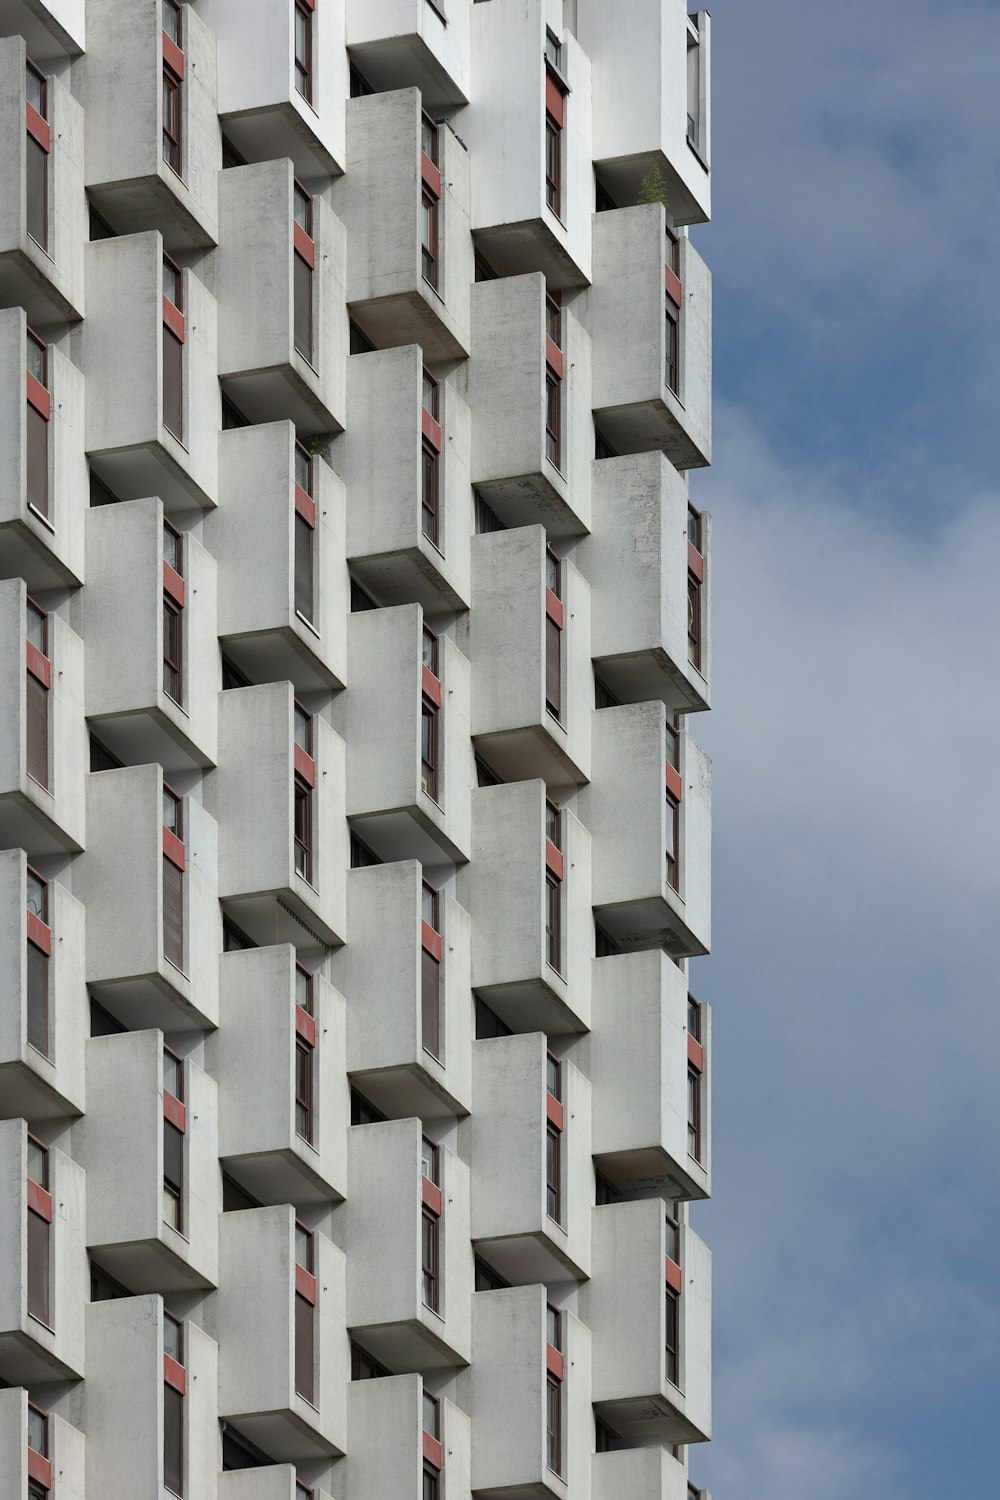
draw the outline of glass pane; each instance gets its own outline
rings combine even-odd
[[[311,237],[312,233],[312,219],[311,198],[299,184],[295,182],[293,190],[293,214],[294,220],[305,233]]]
[[[49,783],[48,724],[48,707],[49,693],[34,674],[28,673],[25,680],[26,750],[26,771],[41,786],[47,788]]]
[[[434,888],[425,883],[422,886],[422,918],[432,929],[437,930],[437,918],[438,896]]]
[[[438,416],[438,384],[425,370],[423,374],[422,387],[422,403],[425,410],[437,420]]]
[[[422,665],[436,676],[438,671],[437,664],[437,638],[425,626],[422,636]]]
[[[30,135],[26,137],[26,206],[28,235],[45,251],[48,247],[47,222],[47,177],[48,155],[37,141]]]
[[[302,1296],[295,1295],[295,1388],[297,1393],[310,1402],[314,1396],[315,1379],[314,1375],[315,1307]]]
[[[677,855],[677,817],[678,805],[668,793],[666,800],[666,852],[668,860],[675,860]]]
[[[163,529],[164,560],[178,575],[182,575],[182,548],[181,537],[174,528],[165,522]]]
[[[688,512],[688,540],[696,549],[700,551],[701,543],[701,518],[700,513],[693,509],[693,507],[689,507]]]
[[[30,401],[26,407],[26,434],[27,442],[26,465],[27,502],[43,516],[49,518],[48,448],[49,423]]]
[[[295,254],[293,258],[294,341],[295,349],[311,363],[313,356],[312,321],[312,270],[302,256]]]
[[[561,68],[561,44],[558,39],[551,31],[547,29],[545,52],[546,60],[557,70]]]
[[[175,702],[180,704],[182,700],[181,643],[181,615],[179,610],[165,598],[163,605],[163,691]]]
[[[175,1125],[164,1119],[163,1126],[163,1167],[165,1183],[170,1185],[179,1197],[183,1184],[183,1153],[184,1135]]]
[[[163,1478],[165,1486],[178,1496],[183,1495],[183,1421],[184,1397],[172,1386],[163,1384]]]
[[[437,1165],[438,1155],[437,1146],[426,1137],[422,1137],[421,1146],[421,1168],[423,1176],[433,1183],[437,1184]]]
[[[165,326],[162,330],[163,425],[179,440],[183,440],[183,347],[179,339]]]
[[[440,1008],[441,998],[440,965],[431,953],[421,948],[421,1045],[432,1057],[441,1058],[441,1023]]]
[[[168,788],[164,787],[162,793],[163,826],[176,835],[180,837],[181,827],[181,814],[180,801]]]
[[[182,1327],[181,1322],[165,1311],[163,1330],[164,1354],[182,1364]]]
[[[179,269],[164,258],[162,269],[162,288],[163,294],[171,304],[180,309],[182,305],[182,274]]]
[[[297,443],[295,449],[295,481],[307,494],[311,494],[311,458],[308,452],[302,445]]]
[[[294,743],[311,756],[311,715],[296,703],[294,707]]]
[[[295,1256],[296,1264],[311,1274],[312,1270],[312,1234],[303,1226],[296,1222],[295,1229]]]
[[[183,1100],[183,1065],[181,1060],[168,1050],[164,1048],[163,1059],[163,1088],[179,1100]]]
[[[308,1014],[312,1014],[312,976],[302,968],[296,966],[295,975],[295,1000],[297,1005]]]
[[[557,1100],[561,1099],[561,1068],[559,1059],[548,1053],[546,1065],[546,1081],[547,1091]]]
[[[423,1430],[436,1440],[439,1435],[438,1423],[439,1405],[437,1399],[425,1391],[423,1395]]]
[[[26,1173],[28,1179],[44,1189],[48,1189],[48,1154],[47,1149],[32,1137],[28,1135],[27,1142],[27,1164]]]
[[[46,1418],[44,1413],[29,1404],[27,1412],[27,1444],[30,1449],[44,1457],[47,1456],[47,1445]]]
[[[45,387],[46,381],[46,346],[29,333],[26,343],[26,363],[28,372]]]
[[[438,131],[434,122],[424,113],[421,118],[421,149],[436,166],[437,164],[438,140]]]
[[[46,883],[30,869],[27,872],[27,910],[43,922],[47,922],[47,892]]]
[[[46,113],[45,90],[45,81],[43,76],[29,63],[26,67],[26,101],[44,118]]]
[[[27,1213],[27,1308],[29,1315],[48,1325],[50,1308],[49,1286],[50,1282],[50,1225],[44,1218],[29,1209]]]
[[[30,941],[27,946],[27,1039],[29,1044],[44,1057],[49,1056],[48,1022],[48,956]]]
[[[558,850],[561,846],[560,825],[560,816],[559,809],[552,803],[546,801],[545,820],[545,827],[546,837]]]
[[[29,601],[26,611],[26,631],[28,643],[37,649],[43,655],[47,655],[47,615]]]
[[[547,1308],[547,1342],[554,1348],[561,1351],[562,1346],[561,1323],[561,1312],[550,1305]]]
[[[163,930],[164,957],[183,973],[184,961],[184,936],[183,913],[184,880],[182,871],[165,855],[162,860]]]
[[[671,767],[679,770],[679,743],[677,730],[668,723],[666,727],[666,758]]]
[[[162,29],[175,44],[180,46],[180,17],[176,6],[172,0],[162,0],[161,7],[162,18],[161,23]]]
[[[303,518],[297,514],[294,522],[295,534],[294,539],[295,605],[296,611],[311,623],[313,615],[313,562],[312,558],[313,538],[313,530]]]

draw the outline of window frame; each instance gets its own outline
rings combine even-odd
[[[421,1210],[421,1296],[423,1305],[440,1316],[440,1217],[424,1205]]]
[[[551,366],[546,365],[545,438],[545,457],[561,475],[562,473],[562,379],[552,370]]]
[[[164,59],[162,70],[162,103],[161,108],[162,158],[166,165],[182,180],[183,152],[182,81]],[[171,122],[168,126],[168,114]]]
[[[433,291],[439,292],[440,275],[439,244],[440,232],[438,219],[439,209],[439,200],[428,187],[423,186],[421,196],[421,268],[422,278]]]
[[[314,107],[314,81],[313,70],[315,45],[314,40],[314,8],[309,0],[294,0],[292,51],[293,55],[293,76],[295,90],[307,104]],[[299,23],[300,17],[304,23],[304,40],[305,46],[304,57],[299,54]],[[299,77],[301,73],[304,86],[300,86]]]

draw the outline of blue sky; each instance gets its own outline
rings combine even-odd
[[[692,989],[714,1004],[715,1199],[692,1216],[715,1250],[715,1443],[692,1453],[691,1474],[720,1500],[997,1499],[1000,1473],[994,1436],[1000,1387],[1000,998],[997,977],[1000,696],[1000,468],[997,438],[1000,245],[1000,4],[995,0],[812,0],[716,0],[714,6],[714,223],[695,235],[715,274],[715,467],[692,480],[693,499],[714,513],[714,713],[693,726],[715,759],[714,957],[692,964]]]

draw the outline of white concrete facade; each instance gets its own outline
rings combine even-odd
[[[711,17],[671,0],[0,0],[0,1127],[0,1500],[699,1500],[697,1445],[711,1439],[711,1255],[690,1220],[712,1189],[712,1010],[690,993],[689,963],[711,944],[711,766],[688,719],[712,703],[712,522],[698,507],[698,470],[711,461],[711,273],[687,233],[711,213]]]

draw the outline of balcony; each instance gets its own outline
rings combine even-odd
[[[692,1494],[688,1487],[684,1466],[664,1446],[628,1448],[613,1452],[594,1453],[592,1461],[591,1500],[620,1500],[623,1495],[631,1500],[691,1500]]]
[[[174,821],[177,810],[169,795],[165,798],[162,770],[156,764],[91,773],[87,778],[87,848],[74,865],[74,885],[87,911],[87,984],[94,997],[122,1023],[133,1028],[159,1027],[168,1032],[210,1028],[218,1024],[218,957],[220,946],[216,860],[217,831],[213,820],[193,797],[183,799],[180,825]]]
[[[469,622],[469,649],[472,668],[472,732],[477,751],[496,773],[508,781],[542,778],[552,787],[586,783],[590,773],[589,721],[593,702],[590,619],[591,595],[589,584],[568,559],[557,560],[547,549],[545,533],[540,526],[526,526],[511,530],[478,535],[472,541],[473,610]]]
[[[133,1291],[171,1293],[213,1288],[218,1284],[218,1216],[221,1210],[218,1164],[218,1110],[216,1081],[189,1059],[182,1059],[178,1078],[170,1054],[165,1054],[162,1031],[146,1030],[91,1037],[86,1044],[87,1112],[80,1127],[81,1159],[87,1170],[87,1244],[96,1263]]]
[[[220,962],[220,1028],[213,1039],[215,1066],[220,1083],[219,1154],[226,1172],[262,1203],[325,1204],[346,1195],[346,1134],[349,1118],[348,1086],[344,1072],[346,1009],[344,1000],[322,976],[296,967],[294,948],[284,945],[223,953]]]
[[[415,87],[374,94],[346,101],[349,172],[333,186],[333,203],[348,228],[347,299],[350,315],[376,347],[420,344],[428,362],[468,358],[470,348],[469,297],[474,274],[473,249],[469,234],[470,171],[467,151],[452,132],[428,119],[427,134],[421,129],[427,103]],[[429,14],[429,0],[415,0]]]
[[[0,570],[6,577],[22,577],[33,591],[78,585],[83,581],[86,472],[84,453],[84,381],[79,369],[53,345],[45,345],[28,333],[23,311],[18,307],[0,309],[0,382],[10,394],[24,388],[26,399],[6,402],[0,430]]]
[[[561,847],[557,849],[546,839],[546,788],[540,780],[477,788],[472,792],[473,828],[472,862],[460,874],[458,894],[469,910],[484,914],[472,925],[472,981],[474,990],[515,1030],[542,1031],[553,1035],[585,1031],[590,1023],[590,955],[593,936],[590,883],[590,833],[567,809],[561,816]]]
[[[696,1036],[689,1033],[689,1000],[685,975],[662,951],[654,950],[594,959],[592,973],[591,1079],[594,1087],[591,1147],[596,1166],[604,1178],[625,1194],[667,1193],[671,1198],[703,1198],[710,1195],[711,1132],[710,1127],[710,1007],[697,1006]],[[692,1120],[688,1081],[696,1073],[697,1111]]]
[[[219,562],[218,634],[225,654],[253,682],[291,681],[298,693],[326,692],[346,681],[346,621],[349,583],[345,557],[346,498],[343,483],[330,466],[296,444],[294,430],[288,421],[224,431],[219,437],[220,505],[206,520],[206,543]],[[245,586],[251,574],[256,582],[252,591]]]
[[[22,847],[31,859],[79,850],[84,843],[83,641],[57,614],[44,612],[28,598],[21,579],[0,580],[0,659],[5,663],[1,697],[7,708],[0,723],[0,847]]]
[[[301,950],[315,951],[344,941],[348,834],[344,813],[345,743],[320,715],[309,716],[296,708],[291,683],[281,682],[223,692],[218,698],[219,768],[212,776],[211,803],[219,824],[219,896],[234,920],[254,942],[264,945],[291,942]]]
[[[344,428],[347,322],[343,311],[344,291],[341,279],[346,247],[344,227],[321,196],[311,197],[293,182],[293,167],[287,159],[228,169],[219,175],[220,244],[216,256],[219,320],[218,372],[225,392],[253,424],[289,419],[301,434],[324,434]],[[248,302],[256,309],[254,318],[242,316]]]
[[[588,1492],[593,1445],[593,1417],[591,1405],[591,1334],[572,1314],[562,1313],[562,1350],[549,1346],[546,1289],[541,1285],[475,1293],[472,1312],[475,1359],[469,1374],[471,1408],[475,1413],[472,1454],[472,1489],[478,1500],[501,1500],[514,1495],[560,1500]],[[554,1398],[559,1406],[557,1425],[549,1427],[549,1401]],[[549,1398],[550,1377],[555,1377],[559,1389]]]
[[[392,1377],[353,1381],[348,1388],[348,1413],[351,1441],[344,1467],[346,1493],[370,1500],[422,1500],[427,1492],[423,1482],[424,1459],[429,1460],[443,1477],[447,1495],[461,1499],[470,1493],[471,1433],[469,1418],[460,1408],[442,1397],[435,1404],[419,1374],[405,1374]],[[436,1421],[438,1437],[427,1431],[427,1422]],[[392,1442],[386,1442],[386,1434],[392,1434]]]
[[[711,761],[688,734],[669,735],[662,704],[642,703],[594,711],[592,722],[592,780],[581,796],[581,814],[593,837],[593,909],[598,924],[621,949],[663,947],[677,958],[708,953],[711,939]],[[630,829],[628,841],[621,840],[622,827]]]
[[[642,179],[651,169],[659,169],[676,224],[701,223],[710,217],[710,16],[703,11],[689,18],[686,0],[639,0],[629,8],[628,26],[619,26],[603,0],[578,0],[577,35],[583,51],[600,60],[593,77],[593,158],[601,185],[623,206],[637,202]],[[630,79],[630,109],[622,110],[620,79]]]
[[[218,483],[219,396],[216,363],[216,301],[191,270],[180,271],[180,285],[164,296],[163,240],[156,233],[92,242],[85,247],[88,315],[83,325],[83,365],[87,369],[86,448],[93,471],[118,501],[159,495],[169,517],[215,506]],[[170,298],[181,297],[182,310]]]
[[[295,1467],[291,1463],[266,1467],[219,1473],[217,1480],[217,1500],[302,1500],[303,1489],[298,1483]],[[311,1484],[307,1490],[311,1500],[332,1500],[327,1491]]]
[[[348,91],[348,64],[345,50],[342,7],[323,11],[319,27],[313,19],[308,74],[296,67],[295,16],[289,5],[284,20],[270,0],[199,0],[198,13],[218,41],[218,108],[224,135],[249,162],[291,158],[298,179],[305,181],[324,175],[343,173],[346,164],[343,100]],[[248,67],[247,38],[267,35],[268,45],[253,51],[253,65]]]
[[[488,1260],[509,1282],[583,1280],[590,1272],[589,1222],[593,1193],[590,1136],[591,1091],[589,1081],[568,1061],[562,1060],[558,1098],[550,1091],[547,1039],[537,1032],[479,1040],[473,1045],[473,1095],[476,1107],[470,1121],[472,1180],[472,1238]]]
[[[669,1258],[663,1200],[653,1198],[642,1201],[607,1205],[592,1209],[592,1276],[585,1293],[586,1316],[593,1340],[593,1402],[599,1416],[624,1440],[694,1443],[711,1439],[711,1255],[706,1245],[685,1223],[680,1226],[680,1263]],[[676,1331],[667,1312],[675,1295]]]
[[[423,886],[421,867],[414,860],[352,870],[348,876],[348,929],[352,939],[334,959],[337,980],[352,1001],[348,1011],[347,1070],[365,1095],[390,1118],[463,1116],[469,1112],[472,1014],[469,1004],[470,968],[470,920],[467,912],[445,891],[431,892]],[[422,919],[429,899],[432,924]]]
[[[29,1480],[34,1480],[47,1491],[54,1472],[58,1477],[59,1493],[74,1500],[85,1494],[85,1435],[53,1412],[45,1411],[29,1398],[27,1390],[15,1386],[0,1391],[0,1451],[4,1454],[6,1495],[16,1500],[31,1494],[28,1488]]]
[[[345,1334],[345,1256],[320,1232],[313,1230],[306,1252],[290,1205],[225,1213],[219,1220],[220,1274],[215,1323],[219,1341],[218,1417],[233,1423],[247,1438],[282,1463],[332,1456],[345,1450],[345,1395],[349,1374],[348,1340]],[[312,1256],[312,1270],[296,1262],[297,1253]]]
[[[18,34],[0,38],[0,126],[5,164],[4,182],[0,195],[0,303],[21,306],[35,329],[83,316],[83,245],[87,236],[83,187],[83,113],[78,103],[58,79],[34,67],[26,72],[26,55],[37,61]]]
[[[216,650],[216,561],[193,534],[165,529],[162,502],[153,498],[88,509],[86,516],[88,585],[83,596],[84,635],[89,648],[85,703],[87,716],[100,740],[125,763],[157,762],[171,775],[215,764],[218,673]]]
[[[346,708],[352,731],[347,754],[347,812],[364,841],[384,860],[417,859],[429,866],[466,861],[470,844],[468,789],[473,779],[469,739],[469,661],[447,636],[425,638],[422,610],[417,605],[353,613],[348,617],[349,681]]]
[[[24,36],[29,54],[38,64],[61,65],[81,54],[85,46],[85,0],[4,0],[4,29],[7,34]]]
[[[590,523],[590,484],[593,431],[590,388],[591,352],[590,335],[567,307],[556,316],[547,303],[545,279],[538,274],[482,282],[472,286],[473,359],[468,364],[466,399],[473,414],[472,483],[506,527],[541,524],[550,538],[585,535]],[[558,335],[558,343],[545,331],[550,326]]]
[[[469,1228],[470,1175],[466,1162],[444,1147],[432,1148],[430,1167],[419,1118],[352,1127],[349,1142],[350,1181],[364,1184],[364,1191],[350,1197],[345,1211],[348,1266],[347,1321],[353,1339],[396,1374],[466,1366],[471,1358],[469,1315],[473,1270]]]
[[[218,171],[220,164],[215,38],[191,4],[179,8],[176,39],[163,31],[161,0],[135,0],[125,27],[117,0],[87,0],[87,51],[80,65],[82,97],[86,122],[86,189],[91,202],[117,234],[128,235],[155,229],[161,232],[168,252],[211,248],[218,240]]]
[[[87,1493],[111,1496],[180,1494],[198,1496],[214,1493],[218,1464],[217,1395],[219,1347],[196,1323],[167,1317],[161,1297],[147,1295],[93,1302],[86,1306],[88,1371],[87,1402]]]
[[[472,526],[469,503],[470,414],[453,381],[436,383],[425,374],[422,349],[412,345],[356,355],[348,361],[348,429],[337,442],[334,460],[351,494],[366,497],[348,510],[347,553],[354,575],[385,606],[417,602],[431,614],[467,609],[470,595],[469,542]]]
[[[0,1114],[8,1118],[42,1119],[77,1116],[84,1111],[84,1040],[89,1034],[89,1009],[84,976],[84,907],[56,880],[45,882],[29,869],[22,849],[0,851],[0,911],[6,913],[0,933],[0,971],[7,975],[7,1000],[0,1017]]]
[[[79,1380],[84,1374],[84,1307],[87,1297],[85,1170],[55,1147],[46,1147],[30,1135],[24,1120],[10,1119],[0,1122],[0,1233],[5,1250],[0,1277],[0,1376],[6,1384],[30,1386],[51,1381]]]
[[[575,558],[592,589],[591,649],[594,671],[614,696],[624,703],[661,699],[669,713],[699,711],[709,708],[711,672],[711,517],[691,511],[685,481],[659,452],[648,452],[594,462],[592,486],[593,508],[592,534],[579,545]],[[692,640],[688,618],[692,605],[698,612],[701,629],[696,645]],[[690,530],[698,529],[697,547],[690,540]],[[634,546],[635,537],[642,537],[642,547]]]
[[[668,260],[674,253],[665,232],[664,208],[658,203],[595,214],[593,222],[593,285],[586,299],[585,320],[593,342],[593,420],[602,435],[619,454],[660,449],[679,471],[711,463],[711,275],[687,236],[677,243],[676,275]]]
[[[346,41],[352,61],[372,87],[380,92],[414,86],[424,91],[426,108],[448,112],[468,102],[470,85],[470,46],[469,6],[443,0],[364,0],[347,0]]]
[[[476,246],[499,276],[504,278],[540,270],[554,288],[586,285],[590,278],[590,226],[594,199],[590,117],[591,63],[571,32],[561,32],[558,67],[546,65],[547,25],[553,10],[542,0],[492,0],[491,5],[472,8],[472,57],[476,83],[475,97],[462,118],[461,131],[478,166],[473,221]]]

